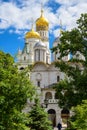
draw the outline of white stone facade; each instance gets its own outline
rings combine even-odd
[[[39,34],[41,38],[42,39],[38,39],[35,34],[32,33],[32,36],[28,38],[28,35],[27,38],[25,40],[25,44],[23,50],[21,51],[20,49],[18,52],[18,60],[17,65],[18,63],[18,69],[22,69],[28,66],[28,65],[32,65],[33,67],[30,73],[30,79],[37,88],[37,90],[40,100],[41,103],[44,107],[44,100],[47,99],[48,99],[48,105],[46,109],[44,109],[48,112],[49,116],[49,118],[52,122],[54,127],[55,126],[60,122],[62,121],[61,118],[61,110],[58,105],[58,99],[56,99],[55,94],[55,90],[51,87],[55,84],[60,80],[64,79],[64,74],[60,72],[58,68],[55,68],[55,67],[54,63],[51,63],[51,55],[49,47],[49,35],[48,24],[46,20],[46,24],[44,28],[42,30],[43,25],[41,24],[39,28],[39,31],[36,30]],[[59,38],[56,42],[54,46],[58,44],[59,42]],[[26,110],[27,112],[29,108],[29,107],[29,101]],[[58,59],[57,58],[55,54],[54,55],[54,60]],[[41,31],[40,29],[41,27]],[[59,55],[58,53],[57,55]],[[45,21],[45,18],[44,19]]]

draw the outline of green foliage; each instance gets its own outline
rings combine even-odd
[[[8,54],[6,54],[0,51],[0,129],[3,130],[27,130],[27,127],[25,125],[27,121],[26,116],[23,112],[22,114],[22,110],[26,104],[27,98],[32,98],[34,93],[34,88],[29,80],[27,75],[25,75],[26,72],[24,71],[18,72],[18,68],[14,65],[14,61],[12,57]]]
[[[78,27],[80,31],[82,36],[85,38],[87,38],[87,29],[86,31],[87,27],[87,13],[83,14],[82,13],[80,19],[77,20]]]
[[[53,48],[54,53],[55,52],[58,50],[59,50],[60,55],[57,62],[55,62],[56,67],[59,67],[61,71],[65,73],[67,78],[63,79],[65,80],[60,82],[55,86],[56,90],[56,98],[57,96],[59,100],[59,104],[62,108],[64,106],[68,106],[70,109],[73,106],[75,106],[82,103],[82,99],[83,100],[87,99],[87,65],[87,12],[86,14],[82,14],[80,18],[77,21],[78,26],[70,31],[68,31],[62,32],[61,38],[60,39],[60,43],[57,47]],[[66,56],[71,53],[73,56],[73,58],[68,61],[63,61],[64,56]],[[84,58],[85,59],[80,59],[79,56],[79,54],[83,56]]]
[[[71,125],[72,129],[85,130],[87,130],[87,100],[83,100],[82,104],[77,106],[78,107],[75,107],[73,111],[74,111],[75,115],[71,118]]]
[[[59,102],[60,106],[65,107],[63,106],[67,106],[69,108],[73,107],[71,106],[76,106],[76,105],[81,103],[83,99],[84,100],[87,99],[87,86],[86,88],[87,84],[87,79],[86,81],[87,77],[87,73],[86,69],[83,73],[80,73],[79,69],[78,72],[76,69],[76,73],[74,70],[73,75],[73,79],[70,79],[70,80],[66,78],[65,80],[61,81],[55,86],[56,88],[57,94],[56,92],[56,96],[59,100],[60,98]],[[71,71],[72,73],[72,70]]]
[[[33,107],[30,112],[29,111],[28,118],[32,119],[28,122],[28,126],[32,129],[30,130],[52,130],[51,123],[48,119],[48,115],[47,114],[44,110],[44,108],[42,108],[40,104],[38,99],[36,99],[36,103],[34,107],[33,105]]]

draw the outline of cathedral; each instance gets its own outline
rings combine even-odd
[[[64,75],[59,69],[55,67],[54,61],[56,61],[59,54],[59,50],[57,53],[53,53],[53,61],[51,61],[51,52],[49,46],[49,21],[45,18],[43,9],[41,9],[41,14],[39,18],[35,21],[36,27],[35,31],[33,25],[32,26],[31,30],[25,34],[25,42],[23,50],[18,49],[17,60],[18,69],[21,70],[30,65],[32,65],[32,69],[30,73],[29,77],[32,83],[37,87],[37,91],[39,96],[41,105],[44,107],[49,116],[50,121],[51,120],[54,127],[59,123],[57,122],[63,123],[62,121],[61,114],[61,110],[59,106],[58,105],[58,99],[56,99],[55,93],[55,89],[53,89],[53,85],[54,85],[60,81],[60,80],[64,79]],[[57,44],[60,44],[60,36],[54,40],[53,47],[57,46]],[[67,56],[63,58],[65,59],[63,60],[67,61],[69,57]],[[26,107],[26,111],[28,111],[29,107],[29,103],[28,101],[28,106]],[[45,102],[46,100],[47,102],[47,103]]]

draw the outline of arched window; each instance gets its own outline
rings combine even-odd
[[[52,93],[51,92],[47,92],[45,95],[45,99],[52,99]]]
[[[63,108],[61,112],[61,117],[64,118],[68,119],[70,115],[70,111],[66,108]]]

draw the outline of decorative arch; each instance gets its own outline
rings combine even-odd
[[[46,92],[45,97],[45,99],[52,99],[52,93],[50,92]]]
[[[48,114],[56,114],[55,110],[53,109],[49,109],[48,112]]]

